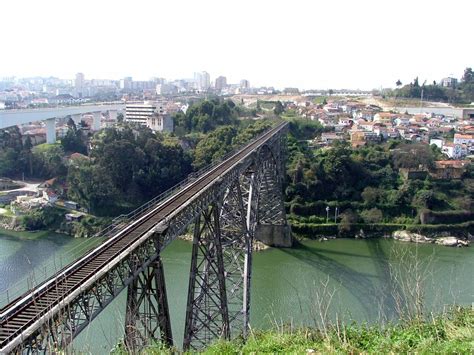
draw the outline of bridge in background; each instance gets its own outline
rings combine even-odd
[[[56,141],[55,124],[56,119],[64,117],[71,116],[76,123],[79,123],[83,114],[91,113],[94,116],[92,130],[100,130],[100,125],[102,112],[108,111],[111,119],[116,119],[117,111],[124,110],[125,105],[121,104],[115,104],[107,105],[103,105],[88,105],[68,107],[21,110],[12,110],[0,111],[0,129],[2,129],[31,122],[44,121],[46,126],[46,131],[47,143],[53,143]]]
[[[178,186],[151,201],[134,212],[117,220],[103,232],[104,242],[41,284],[0,309],[0,353],[42,353],[67,350],[74,338],[89,324],[125,289],[127,293],[125,325],[125,346],[135,354],[152,340],[159,340],[171,346],[173,342],[165,279],[160,254],[168,244],[189,229],[193,228],[193,242],[184,334],[184,349],[201,349],[215,339],[247,334],[249,324],[252,253],[254,238],[275,246],[291,246],[291,233],[286,218],[282,195],[282,179],[284,175],[284,140],[288,123],[280,123],[236,152],[229,155],[220,162],[190,177]]]

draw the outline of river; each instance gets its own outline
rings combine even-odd
[[[291,249],[271,249],[254,254],[251,302],[251,327],[256,328],[266,328],[279,323],[292,323],[296,325],[310,325],[321,324],[320,310],[325,308],[327,301],[331,299],[327,318],[373,322],[395,319],[399,313],[398,298],[390,295],[400,295],[409,305],[417,278],[423,286],[426,311],[440,311],[445,305],[456,304],[470,305],[474,300],[474,281],[472,277],[474,266],[474,248],[451,248],[428,244],[414,244],[385,239],[362,240],[348,239],[338,239],[325,242],[306,241]],[[75,239],[62,235],[43,233],[10,233],[0,235],[0,293],[33,270],[38,282],[46,267],[46,274],[55,269],[51,260],[69,262],[79,255],[85,247],[91,247],[95,242],[91,240]],[[177,345],[182,343],[191,246],[188,242],[177,240],[164,251],[163,256],[174,338]],[[124,292],[74,342],[75,349],[100,354],[108,353],[123,333],[125,302]]]

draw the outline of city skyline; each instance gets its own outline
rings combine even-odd
[[[0,76],[53,76],[73,79],[77,72],[85,73],[87,79],[118,79],[129,76],[137,80],[146,80],[155,76],[173,79],[191,78],[196,71],[208,71],[213,82],[218,76],[225,76],[228,83],[238,83],[243,79],[249,80],[252,86],[297,87],[301,89],[315,89],[342,88],[367,90],[383,87],[394,87],[397,79],[407,83],[417,76],[423,81],[431,82],[451,75],[460,78],[464,69],[473,66],[474,50],[470,43],[470,16],[474,6],[468,1],[455,1],[445,8],[444,3],[393,1],[383,3],[367,1],[354,3],[344,1],[316,4],[306,1],[284,2],[282,7],[266,1],[255,3],[247,1],[232,4],[224,9],[209,1],[176,3],[166,2],[158,4],[146,1],[138,1],[132,6],[122,1],[82,2],[76,7],[67,7],[61,2],[48,0],[41,2],[6,3],[1,6],[12,16],[5,16],[0,24],[0,31],[13,34],[4,38],[3,48],[10,54],[0,56]]]

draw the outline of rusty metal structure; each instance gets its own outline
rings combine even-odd
[[[179,185],[126,216],[118,219],[104,233],[104,240],[100,245],[0,310],[0,353],[47,353],[68,350],[73,339],[88,325],[125,289],[127,293],[125,325],[125,345],[130,352],[137,353],[153,339],[172,346],[173,341],[161,252],[168,244],[186,231],[193,230],[193,241],[183,348],[199,350],[217,338],[229,338],[235,335],[246,336],[249,324],[252,259],[252,245],[255,237],[262,233],[267,235],[279,233],[281,238],[290,238],[282,197],[282,181],[284,174],[284,140],[288,124],[280,123],[239,150],[228,155],[223,160],[188,178]]]

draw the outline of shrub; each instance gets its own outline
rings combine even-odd
[[[377,208],[373,208],[369,210],[365,210],[361,212],[361,216],[363,219],[365,223],[370,223],[368,224],[375,223],[379,223],[382,221],[383,217],[382,211]]]

